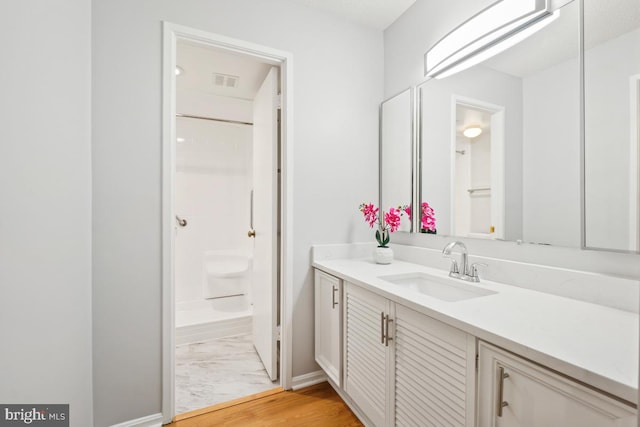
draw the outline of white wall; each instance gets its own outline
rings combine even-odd
[[[420,82],[424,79],[424,53],[435,43],[462,22],[495,2],[495,0],[476,0],[472,2],[468,0],[416,0],[412,6],[390,26],[384,32],[384,43],[385,47],[384,56],[384,95],[388,97]]]
[[[382,101],[383,71],[383,42],[381,32],[358,26],[283,0],[234,0],[177,2],[169,0],[93,1],[94,229],[94,337],[95,426],[99,427],[160,412],[161,404],[161,20],[168,21],[292,52],[294,59],[294,247],[294,271],[293,376],[302,375],[319,369],[313,359],[313,296],[310,256],[310,244],[374,240],[357,209],[360,202],[377,198],[378,105]]]
[[[91,35],[90,22],[91,4],[89,0],[32,1],[0,2],[0,29],[2,66],[0,70],[0,197],[2,208],[0,219],[0,340],[0,402],[29,404],[70,403],[70,423],[74,426],[92,425],[91,334],[91,157]]]

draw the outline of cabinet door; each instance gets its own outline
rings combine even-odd
[[[341,319],[342,305],[341,301],[342,291],[342,280],[321,271],[315,270],[315,357],[316,361],[329,377],[338,387],[342,387],[342,372],[341,368],[342,356],[341,348],[342,342],[342,324]]]
[[[376,426],[382,426],[387,423],[388,405],[388,372],[390,348],[384,339],[385,329],[385,316],[389,314],[389,304],[386,299],[347,282],[345,282],[345,319],[346,323],[345,342],[345,370],[344,387],[346,392],[351,399],[368,418],[371,423]]]
[[[400,305],[395,306],[395,408],[395,426],[442,426],[471,427],[475,425],[475,338],[457,329],[417,312]]]
[[[636,425],[636,411],[631,407],[540,366],[485,343],[480,342],[479,350],[479,426],[538,427],[623,427]]]

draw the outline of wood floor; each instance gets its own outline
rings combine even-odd
[[[341,427],[358,426],[363,426],[347,406],[329,384],[325,382],[320,384],[295,391],[286,391],[279,389],[264,392],[254,396],[180,415],[169,427],[246,426],[301,426],[328,427],[337,426]]]

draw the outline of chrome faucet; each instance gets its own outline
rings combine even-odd
[[[451,258],[451,266],[449,274],[450,277],[457,278],[467,281],[474,282],[479,282],[479,277],[477,271],[477,266],[487,266],[487,264],[481,263],[472,263],[470,267],[468,264],[468,252],[464,243],[460,241],[454,241],[445,246],[442,252],[445,257]],[[456,246],[460,246],[461,257],[459,266],[456,260],[450,257],[452,251]]]

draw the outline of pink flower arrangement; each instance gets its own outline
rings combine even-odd
[[[392,207],[386,212],[382,211],[381,216],[377,214],[380,212],[379,208],[372,204],[362,203],[358,209],[363,213],[365,221],[373,229],[374,224],[378,223],[378,230],[376,230],[376,239],[380,247],[387,247],[390,240],[390,233],[397,231],[401,223],[401,217],[407,210],[407,206],[400,206],[396,208]]]
[[[421,202],[421,224],[420,228],[422,232],[430,234],[436,234],[436,220],[434,211],[427,202]],[[411,220],[411,205],[407,205],[403,207],[404,211],[408,216]]]
[[[427,202],[422,202],[421,207],[421,230],[426,233],[435,234],[436,232],[436,221],[435,214],[433,208],[431,208]]]

